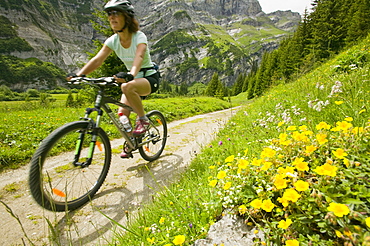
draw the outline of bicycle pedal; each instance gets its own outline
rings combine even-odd
[[[130,153],[122,152],[120,155],[120,156],[122,159],[126,159],[133,158],[133,156],[131,152]]]

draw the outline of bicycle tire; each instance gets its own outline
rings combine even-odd
[[[31,193],[36,202],[45,209],[58,212],[75,210],[90,201],[101,186],[105,179],[109,170],[111,162],[111,147],[109,139],[105,131],[101,128],[95,129],[97,139],[94,150],[92,162],[87,167],[77,166],[73,164],[76,152],[76,141],[79,142],[80,133],[84,133],[84,138],[80,141],[83,147],[80,156],[80,161],[87,160],[89,153],[89,148],[93,134],[93,130],[90,123],[86,121],[75,121],[67,124],[55,130],[46,138],[42,142],[31,159],[29,178],[29,185]]]
[[[167,124],[165,118],[161,112],[156,110],[148,112],[147,117],[149,118],[150,124],[149,128],[143,136],[139,138],[139,145],[145,143],[138,148],[140,154],[142,158],[148,161],[153,161],[159,158],[165,147],[167,138]]]

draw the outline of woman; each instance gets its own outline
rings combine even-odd
[[[156,91],[159,86],[159,75],[153,66],[149,52],[147,38],[145,34],[139,30],[139,25],[134,16],[133,7],[130,1],[126,0],[111,0],[104,6],[104,10],[107,12],[110,25],[115,34],[108,38],[101,49],[76,75],[78,76],[87,75],[99,67],[114,50],[117,55],[125,64],[129,72],[125,74],[121,72],[114,76],[117,82],[122,83],[121,86],[122,93],[121,102],[132,107],[139,117],[132,135],[139,136],[145,133],[149,124],[148,119],[145,114],[141,99],[142,96],[146,96]],[[121,108],[117,111],[129,117],[131,111]],[[124,151],[120,154],[122,158],[127,158],[133,155]]]

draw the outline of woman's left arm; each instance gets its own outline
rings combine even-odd
[[[147,48],[147,44],[143,43],[139,43],[141,44],[138,44],[134,60],[133,65],[130,71],[130,75],[131,74],[135,77],[140,71],[145,54]]]

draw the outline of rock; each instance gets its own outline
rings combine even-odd
[[[245,224],[243,219],[236,215],[230,213],[226,213],[220,220],[211,226],[206,239],[201,239],[196,241],[192,246],[211,246],[224,244],[222,245],[227,246],[250,246],[254,245],[254,239],[258,238],[264,241],[264,234],[255,227],[250,227]]]

